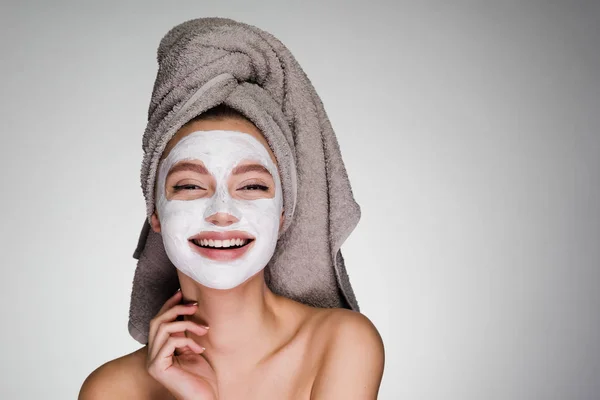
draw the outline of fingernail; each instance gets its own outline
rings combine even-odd
[[[188,303],[185,305],[190,306],[197,306],[198,304],[198,302],[191,302],[193,303]]]
[[[201,325],[204,329],[209,330],[209,326],[203,325]]]

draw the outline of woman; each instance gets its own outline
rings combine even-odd
[[[169,120],[168,128],[146,129],[168,140],[144,140],[157,148],[146,152],[156,158],[155,173],[141,175],[151,178],[145,192],[149,207],[149,223],[154,234],[160,234],[164,250],[175,268],[180,289],[166,301],[150,322],[147,331],[147,345],[132,353],[102,365],[85,380],[80,393],[81,399],[376,399],[383,371],[383,345],[377,331],[367,318],[355,311],[338,308],[315,307],[309,304],[329,304],[327,298],[342,297],[325,285],[313,284],[314,290],[304,297],[293,290],[307,286],[294,280],[294,275],[281,273],[278,262],[294,251],[289,238],[301,243],[304,238],[293,234],[301,227],[321,226],[318,221],[302,218],[310,208],[319,209],[319,202],[305,204],[303,198],[319,200],[320,191],[311,196],[308,182],[301,177],[312,172],[303,166],[307,157],[297,150],[295,161],[291,165],[273,133],[284,130],[291,119],[284,119],[284,111],[269,104],[273,92],[251,109],[252,99],[233,89],[220,98],[216,91],[209,96],[204,79],[202,87],[192,95],[186,95],[185,105],[193,104],[190,119],[180,107],[176,115],[150,116],[149,127],[155,121]],[[208,19],[210,36],[218,41],[240,28],[240,24],[221,19]],[[301,123],[310,120],[310,111],[303,111],[294,118],[295,145],[301,146],[297,132],[305,131],[302,141],[313,143]],[[319,243],[307,241],[302,243],[312,263],[320,266]],[[259,114],[260,110],[269,110],[270,121],[287,121],[277,128],[266,124]],[[294,109],[294,93],[288,93],[281,102],[287,110]],[[189,99],[207,99],[219,105],[210,109]],[[178,37],[193,30],[183,24],[174,30]],[[330,192],[326,206],[328,210],[335,208],[336,200]],[[168,36],[160,43],[170,50],[175,46]],[[290,179],[289,169],[298,168],[299,180]],[[165,99],[159,84],[155,84],[155,97]],[[337,232],[336,225],[330,221],[328,231]],[[201,26],[203,30],[207,20],[193,20]],[[239,70],[227,71],[239,80]],[[336,252],[335,246],[327,245],[326,250]],[[324,265],[330,270],[332,260],[328,259]],[[257,89],[244,85],[241,89],[251,91]],[[273,287],[288,295],[275,294]],[[338,149],[328,146],[326,154]],[[325,142],[323,134],[315,144]],[[278,60],[285,59],[279,48]],[[182,51],[173,52],[180,60]],[[319,185],[317,177],[310,184]],[[298,192],[297,201],[291,194]],[[268,74],[275,75],[271,66]]]

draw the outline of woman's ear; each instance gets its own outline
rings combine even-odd
[[[284,213],[283,209],[280,217],[280,220],[279,231],[281,231],[285,218]]]
[[[151,219],[151,226],[154,232],[159,233],[160,233],[161,228],[159,219],[158,218],[156,211],[152,214]]]

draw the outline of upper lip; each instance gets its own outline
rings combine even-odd
[[[221,232],[207,231],[203,231],[198,234],[191,237],[187,240],[219,240],[242,239],[255,239],[246,232],[242,231],[231,231]]]

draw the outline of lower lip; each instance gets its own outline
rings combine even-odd
[[[252,241],[252,242],[242,247],[233,249],[213,248],[200,247],[190,241],[188,242],[194,251],[207,258],[218,261],[231,261],[239,258],[243,256],[249,249],[254,244],[255,240]]]

